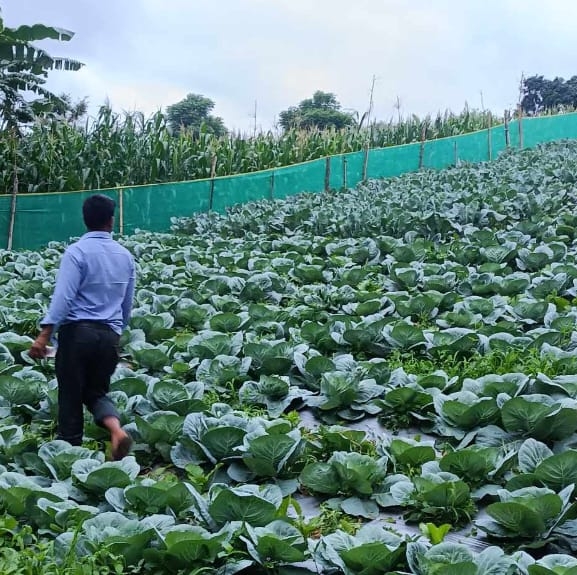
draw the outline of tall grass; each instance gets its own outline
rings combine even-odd
[[[93,189],[188,180],[210,177],[212,160],[216,156],[216,175],[220,176],[252,172],[316,159],[324,156],[359,151],[368,144],[371,148],[391,146],[419,141],[424,131],[427,140],[467,133],[487,128],[489,124],[488,113],[467,110],[457,115],[448,112],[432,117],[421,118],[414,116],[398,122],[378,123],[364,129],[349,129],[342,131],[289,131],[282,133],[269,132],[250,137],[233,134],[219,138],[203,132],[196,135],[189,133],[171,134],[165,116],[160,112],[147,119],[141,113],[117,114],[107,107],[103,107],[96,118],[79,127],[63,121],[38,122],[17,142],[8,135],[0,135],[0,193],[9,193],[13,189],[15,166],[20,192],[50,192]]]

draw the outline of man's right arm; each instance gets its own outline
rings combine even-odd
[[[81,263],[69,248],[63,255],[57,276],[55,289],[47,315],[40,324],[42,329],[41,332],[33,344],[29,353],[30,357],[34,359],[43,359],[46,355],[46,348],[50,342],[51,337],[54,329],[65,320],[70,310],[71,305],[78,291],[82,274]]]
[[[42,327],[46,325],[59,325],[67,316],[69,312],[73,301],[77,294],[80,285],[82,274],[82,264],[69,247],[63,255],[57,276],[55,290],[46,316],[41,323]]]

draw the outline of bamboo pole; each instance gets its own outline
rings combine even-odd
[[[525,80],[524,74],[522,74],[520,83],[519,88],[518,115],[518,120],[519,142],[519,149],[524,149],[523,121],[523,96],[524,92]]]
[[[347,178],[348,180],[347,165],[348,161],[346,157],[343,157],[343,189],[347,190],[348,186],[348,183]]]
[[[18,177],[15,165],[13,187],[11,198],[10,216],[8,233],[7,248],[8,250],[12,250],[13,246],[13,240],[15,225],[16,209],[17,205],[18,183]]]
[[[330,189],[331,166],[331,158],[330,156],[326,158],[325,172],[325,176],[324,187],[325,191],[328,192]]]
[[[423,168],[424,166],[424,155],[425,147],[426,133],[427,127],[425,122],[423,122],[423,124],[421,132],[421,140],[419,154],[419,170]]]
[[[275,178],[275,171],[273,170],[271,174],[270,181],[270,192],[269,199],[272,200],[274,199]]]
[[[458,151],[458,144],[456,139],[454,142],[454,165],[457,166],[459,162]]]
[[[488,129],[487,133],[488,155],[488,159],[490,162],[493,158],[492,139],[492,114],[489,110],[488,117]]]
[[[371,146],[374,124],[375,122],[371,123],[371,117],[374,105],[374,94],[376,81],[376,77],[377,76],[373,75],[370,93],[369,106],[367,113],[367,124],[370,128],[367,133],[367,137],[366,146],[364,152],[363,166],[362,177],[362,182],[367,181],[368,175],[369,150]]]
[[[209,211],[213,211],[214,197],[215,180],[216,174],[217,157],[215,154],[211,160],[210,186],[209,205]]]
[[[365,148],[364,153],[363,166],[362,177],[362,181],[366,181],[367,180],[368,172],[369,150],[368,144]]]
[[[14,142],[14,162],[13,166],[14,170],[13,181],[13,187],[11,197],[10,217],[9,222],[7,245],[7,250],[12,250],[13,246],[13,239],[15,226],[15,222],[17,203],[17,199],[19,183],[17,168],[16,141],[16,137],[14,134],[13,144]]]
[[[216,177],[217,155],[213,155],[211,159],[211,167],[210,178],[213,179]]]
[[[122,187],[118,189],[118,196],[119,218],[119,233],[121,236],[124,235],[124,216],[123,193],[123,189]]]
[[[510,121],[509,114],[509,110],[505,110],[504,117],[504,121],[505,141],[506,149],[510,149],[510,127],[509,123]]]
[[[518,113],[518,119],[519,141],[519,148],[522,149],[524,148],[524,144],[523,123],[523,113],[522,108],[523,107],[519,106]]]

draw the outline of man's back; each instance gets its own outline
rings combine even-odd
[[[118,333],[127,325],[133,295],[135,271],[134,261],[129,251],[113,240],[110,233],[97,231],[87,233],[77,242],[69,247],[64,254],[58,274],[57,288],[48,314],[43,323],[56,325],[81,321],[91,321],[107,324]]]

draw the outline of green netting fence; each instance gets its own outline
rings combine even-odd
[[[480,162],[495,158],[507,148],[533,147],[541,143],[577,138],[577,113],[546,117],[526,118],[478,132],[436,140],[334,156],[291,166],[247,174],[194,181],[65,193],[19,194],[14,205],[10,195],[0,196],[0,238],[0,245],[10,246],[14,249],[37,249],[53,241],[67,241],[84,233],[81,215],[81,205],[85,198],[94,193],[103,193],[115,199],[117,203],[116,233],[130,234],[139,229],[160,232],[170,231],[171,217],[189,216],[194,213],[212,210],[222,213],[235,204],[268,199],[283,199],[304,192],[320,192],[324,190],[355,186],[366,178],[388,178],[425,168],[440,169],[454,165],[458,162]]]

